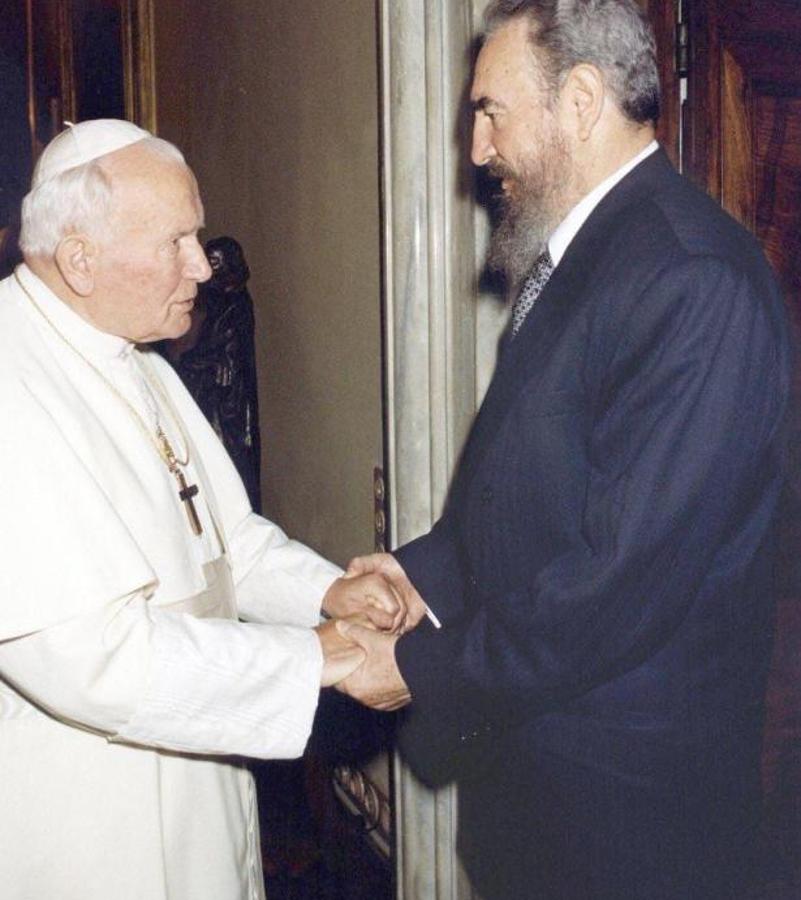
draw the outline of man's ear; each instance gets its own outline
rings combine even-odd
[[[595,65],[583,63],[577,65],[570,71],[561,91],[560,98],[564,112],[570,121],[578,141],[585,141],[589,139],[602,114],[606,95],[606,89],[602,73]]]
[[[61,276],[73,292],[83,297],[87,297],[93,292],[95,283],[95,265],[97,257],[97,248],[94,242],[85,234],[67,235],[61,239],[56,249],[55,256],[55,262]]]

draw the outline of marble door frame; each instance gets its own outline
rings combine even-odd
[[[427,531],[440,512],[454,465],[494,363],[494,350],[504,315],[497,302],[480,294],[479,277],[487,228],[485,213],[475,203],[469,151],[470,114],[465,102],[471,67],[471,46],[483,0],[379,0],[382,120],[382,176],[387,444],[390,534],[394,547]],[[453,787],[430,793],[397,758],[394,764],[398,899],[403,900],[468,900],[473,896],[455,854],[456,796]]]

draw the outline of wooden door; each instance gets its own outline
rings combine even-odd
[[[801,4],[796,0],[682,0],[687,39],[687,97],[683,117],[683,170],[757,236],[780,280],[796,336],[801,332],[801,27]],[[773,854],[774,872],[801,872],[801,562],[801,452],[801,380],[797,371],[792,430],[792,484],[782,539],[785,559],[777,619],[777,639],[768,692],[768,712],[763,760],[767,843]]]
[[[63,127],[65,121],[77,122],[93,118],[127,118],[154,132],[155,128],[155,102],[153,76],[152,0],[8,0],[0,10],[0,279],[8,274],[20,259],[16,244],[20,202],[28,189],[32,168],[41,150]]]

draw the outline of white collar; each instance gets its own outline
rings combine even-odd
[[[135,346],[127,339],[99,330],[80,316],[65,302],[58,297],[24,262],[16,270],[16,275],[26,291],[30,293],[39,309],[63,337],[81,353],[96,359],[126,358]],[[34,308],[27,296],[24,301],[34,317],[42,318]]]
[[[548,248],[555,267],[558,265],[570,244],[584,223],[606,194],[620,181],[641,162],[657,150],[659,146],[658,142],[654,140],[638,154],[618,169],[597,186],[576,205],[572,209],[555,230],[548,241]]]

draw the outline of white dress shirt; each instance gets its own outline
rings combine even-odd
[[[598,185],[579,202],[568,214],[555,230],[548,241],[548,247],[554,266],[558,266],[569,245],[591,213],[609,191],[641,162],[657,150],[659,146],[658,142],[654,140],[636,156],[618,169]]]

